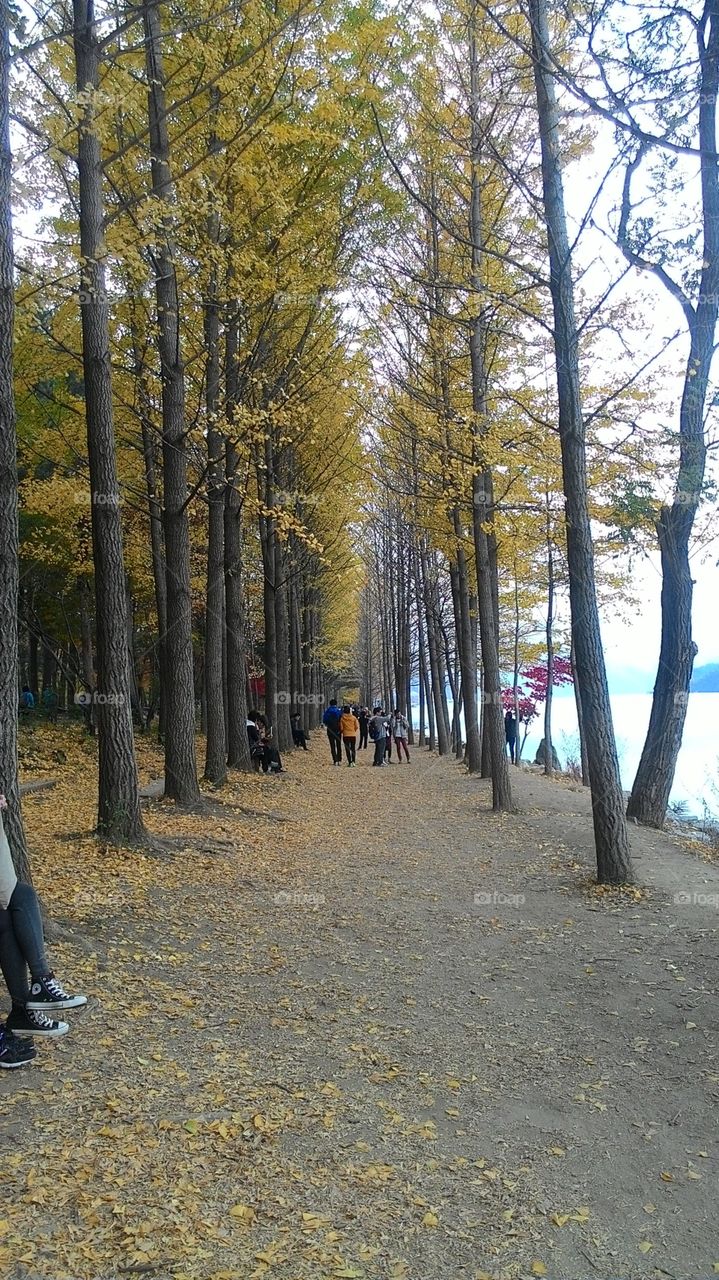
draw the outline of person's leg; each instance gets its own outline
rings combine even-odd
[[[351,745],[350,747],[351,739],[346,736],[343,739],[345,753],[348,766],[351,764]]]
[[[14,890],[9,902],[6,914],[10,917],[11,928],[17,945],[29,968],[33,982],[46,977],[51,971],[45,951],[41,915],[36,893],[30,885],[19,881]]]
[[[379,766],[384,764],[385,744],[384,739],[377,739],[375,742],[374,765]]]
[[[402,748],[404,750],[406,761],[409,762],[409,756],[407,740],[403,738],[399,738],[397,741],[397,749],[398,759],[401,760]]]
[[[29,996],[28,968],[14,931],[12,918],[9,910],[0,910],[0,969],[14,1006],[23,1008]]]
[[[385,740],[385,755],[387,759],[391,760],[392,752],[391,748],[392,746],[392,739],[389,732]]]
[[[340,733],[335,733],[333,740],[334,746],[334,756],[336,764],[341,764],[342,760],[342,741]]]
[[[350,753],[350,764],[356,764],[356,737],[352,737],[349,739]]]

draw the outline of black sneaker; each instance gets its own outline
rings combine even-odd
[[[29,998],[26,1003],[26,1009],[38,1011],[75,1009],[83,1007],[87,1004],[87,998],[83,995],[72,996],[67,993],[54,975],[51,973],[40,979],[32,982]]]
[[[31,1040],[22,1040],[6,1029],[0,1028],[0,1069],[15,1069],[29,1064],[37,1055],[37,1051]]]
[[[55,1021],[49,1018],[43,1012],[26,1008],[24,1009],[14,1009],[10,1012],[6,1024],[6,1030],[22,1038],[36,1036],[50,1038],[64,1036],[69,1030],[69,1024],[62,1021]]]

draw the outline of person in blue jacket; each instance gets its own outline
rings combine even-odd
[[[340,727],[341,711],[337,704],[337,699],[333,697],[324,713],[323,718],[323,723],[326,728],[331,750],[333,766],[341,766],[342,758],[342,740]]]

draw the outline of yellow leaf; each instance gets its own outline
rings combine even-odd
[[[329,1218],[317,1214],[313,1212],[302,1212],[302,1219],[306,1229],[311,1230],[320,1229],[329,1225]]]
[[[559,1214],[555,1213],[551,1215],[551,1222],[558,1227],[563,1227],[569,1220],[570,1214]]]
[[[253,1222],[256,1216],[254,1209],[246,1204],[238,1203],[231,1208],[229,1212],[232,1217],[240,1220],[249,1225]]]
[[[544,1263],[540,1261],[533,1261],[531,1265],[531,1270],[534,1275],[543,1276],[547,1275],[547,1269]]]
[[[653,1203],[648,1203],[643,1206],[644,1211],[648,1214],[652,1214],[656,1211],[656,1207]]]
[[[550,1153],[557,1157],[564,1157],[566,1153],[566,1150],[558,1146],[550,1147]]]
[[[429,1210],[424,1214],[422,1221],[422,1225],[429,1228],[436,1228],[439,1224],[438,1216],[433,1211]]]
[[[192,1135],[196,1135],[199,1131],[200,1127],[200,1122],[195,1119],[189,1119],[183,1123],[183,1128]]]
[[[638,1245],[640,1253],[647,1254],[651,1250],[653,1246],[651,1242],[647,1241],[643,1241]]]
[[[660,1178],[666,1182],[672,1182],[673,1178],[672,1174],[666,1171],[662,1171],[660,1174]]]

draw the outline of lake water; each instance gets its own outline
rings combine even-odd
[[[702,817],[705,807],[713,814],[719,814],[719,693],[692,693],[689,697],[682,747],[679,756],[670,802],[683,802],[690,813]],[[611,696],[611,707],[623,786],[628,791],[631,787],[639,761],[648,724],[652,700],[650,694],[617,694]],[[552,728],[553,742],[564,768],[568,754],[578,757],[578,729],[573,691],[556,692],[553,701]],[[543,734],[543,707],[531,726],[521,759],[532,763]],[[414,709],[415,726],[418,712]]]
[[[689,697],[682,745],[678,759],[670,802],[684,802],[691,813],[701,816],[706,805],[712,813],[719,813],[719,740],[717,730],[719,711],[719,693],[691,693]],[[639,761],[649,720],[652,699],[650,694],[617,694],[610,698],[623,787],[630,790]],[[568,697],[564,692],[553,699],[552,736],[562,764],[566,762],[567,753],[578,755],[578,730],[574,698],[571,690]],[[532,723],[522,758],[532,762],[542,735],[542,720]]]

